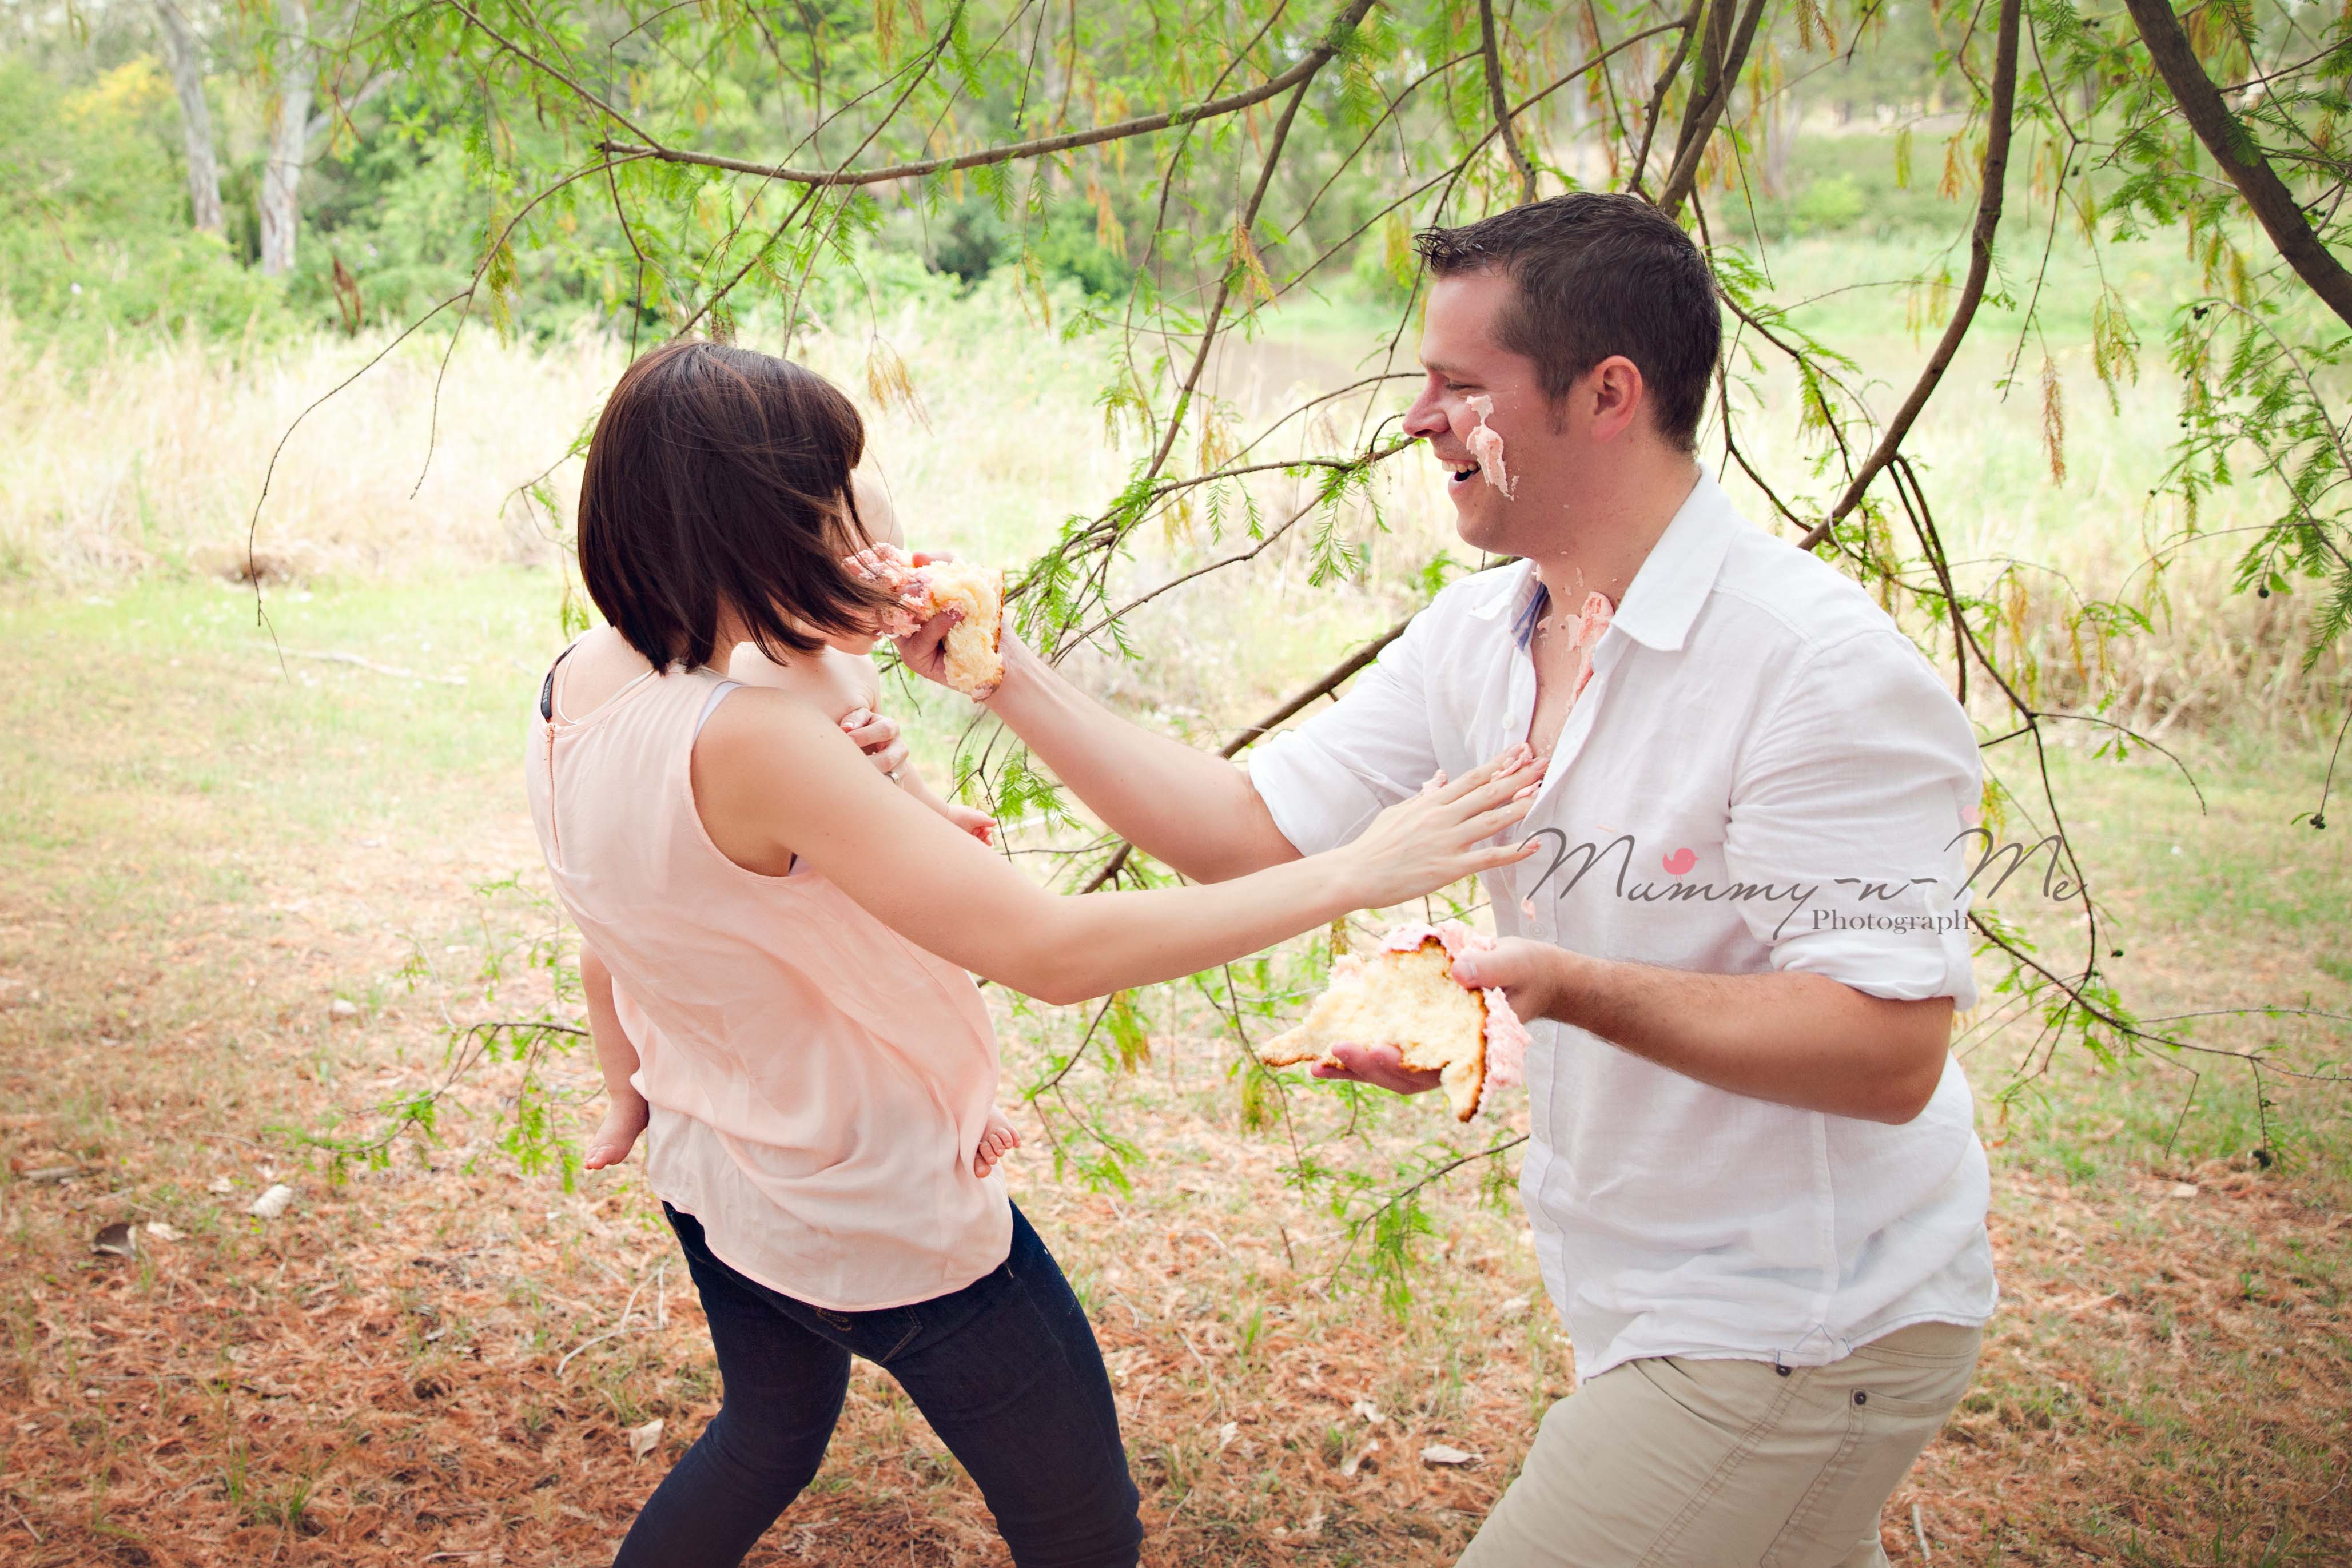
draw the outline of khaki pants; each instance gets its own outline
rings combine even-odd
[[[1780,1371],[1771,1363],[1668,1357],[1639,1360],[1611,1368],[1549,1408],[1521,1470],[1460,1561],[1461,1568],[1884,1568],[1877,1522],[1885,1500],[1966,1390],[1979,1353],[1979,1330],[1925,1322],[1889,1334],[1826,1366]]]

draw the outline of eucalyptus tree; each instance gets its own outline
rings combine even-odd
[[[2189,510],[2242,469],[2269,471],[2285,499],[2240,551],[2239,586],[2264,594],[2308,579],[2326,595],[2306,673],[2352,619],[2344,362],[2352,337],[2352,283],[2344,268],[2352,9],[2278,0],[367,0],[336,50],[357,79],[400,68],[410,110],[462,119],[490,215],[475,268],[427,319],[501,318],[528,247],[592,247],[617,280],[616,315],[640,347],[677,332],[724,335],[755,310],[796,331],[814,279],[857,266],[863,242],[892,219],[986,199],[1016,237],[1006,263],[1043,293],[1036,240],[1055,213],[1077,205],[1127,268],[1123,291],[1088,305],[1085,322],[1119,334],[1104,408],[1144,435],[1126,481],[1017,571],[1013,597],[1024,633],[1054,655],[1105,645],[1160,591],[1116,587],[1145,527],[1179,508],[1214,505],[1247,540],[1202,571],[1245,571],[1279,538],[1309,540],[1318,581],[1351,568],[1345,516],[1374,504],[1371,472],[1406,446],[1378,425],[1301,416],[1374,408],[1400,358],[1414,287],[1411,231],[1574,186],[1631,190],[1691,226],[1713,258],[1733,328],[1707,456],[1747,474],[1796,547],[1828,552],[1923,627],[1963,696],[1999,706],[1985,744],[2026,751],[2021,773],[2047,784],[2042,749],[2053,726],[2115,721],[2046,707],[2000,637],[2003,607],[1957,581],[1916,431],[1994,299],[2021,307],[2032,331],[2053,241],[2063,227],[2089,247],[2169,233],[2199,259],[2206,291],[2159,323],[2118,284],[2103,289],[2093,318],[2095,371],[2110,388],[2137,374],[2142,329],[2162,332],[2186,392],[2170,467],[2155,483]],[[1870,76],[1952,122],[1943,175],[1965,264],[1934,291],[1938,340],[1892,399],[1864,396],[1874,370],[1807,329],[1760,264],[1748,212],[1792,100]],[[1235,429],[1203,380],[1216,346],[1370,251],[1393,271],[1402,304],[1384,362],[1253,429]],[[2063,840],[2062,802],[2044,793],[2084,940],[2071,959],[2042,953],[1986,910],[1978,928],[2045,1036],[2076,1037],[2095,1051],[2210,1049],[2132,1014],[2107,978],[2105,915]],[[1753,460],[1769,411],[1748,389],[1767,372],[1794,380],[1810,467],[1793,483]],[[1400,626],[1360,647],[1234,738],[1229,755],[1364,666]],[[1072,863],[1073,887],[1152,874],[1123,845]],[[2084,602],[2070,625],[2086,637],[2147,634],[2137,609]],[[1252,481],[1269,473],[1309,479],[1304,503],[1268,511]]]

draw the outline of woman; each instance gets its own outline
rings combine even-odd
[[[584,934],[592,1017],[626,1033],[650,1111],[648,1171],[705,1304],[724,1385],[721,1410],[638,1517],[617,1561],[685,1568],[737,1563],[818,1468],[858,1354],[889,1370],[974,1477],[1021,1568],[1134,1564],[1141,1535],[1108,1379],[1084,1313],[1041,1240],[973,1160],[993,1107],[998,1052],[971,972],[1057,1005],[1176,977],[1251,952],[1360,908],[1392,904],[1525,856],[1487,841],[1521,816],[1538,769],[1518,752],[1389,810],[1349,847],[1213,886],[1055,898],[869,764],[813,683],[738,686],[712,666],[747,642],[783,669],[868,640],[891,602],[839,563],[868,542],[850,477],[863,452],[862,424],[845,397],[805,369],[747,351],[690,342],[640,359],[617,384],[591,442],[581,501],[580,555],[584,584],[609,624],[574,643],[544,682],[527,770],[533,816],[557,889]]]

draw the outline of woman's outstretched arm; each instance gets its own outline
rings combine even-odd
[[[720,704],[693,751],[693,792],[706,829],[723,854],[748,869],[782,868],[794,852],[877,918],[932,953],[1056,1005],[1187,974],[1263,949],[1359,908],[1385,907],[1524,858],[1530,848],[1487,842],[1523,817],[1542,764],[1520,749],[1385,811],[1348,847],[1213,885],[1070,897],[1053,895],[877,775],[845,735],[813,706],[781,692],[745,688]]]

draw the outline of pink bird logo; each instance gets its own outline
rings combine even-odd
[[[1686,847],[1678,848],[1662,858],[1662,864],[1666,872],[1677,878],[1686,875],[1696,866],[1696,858],[1695,851]]]

